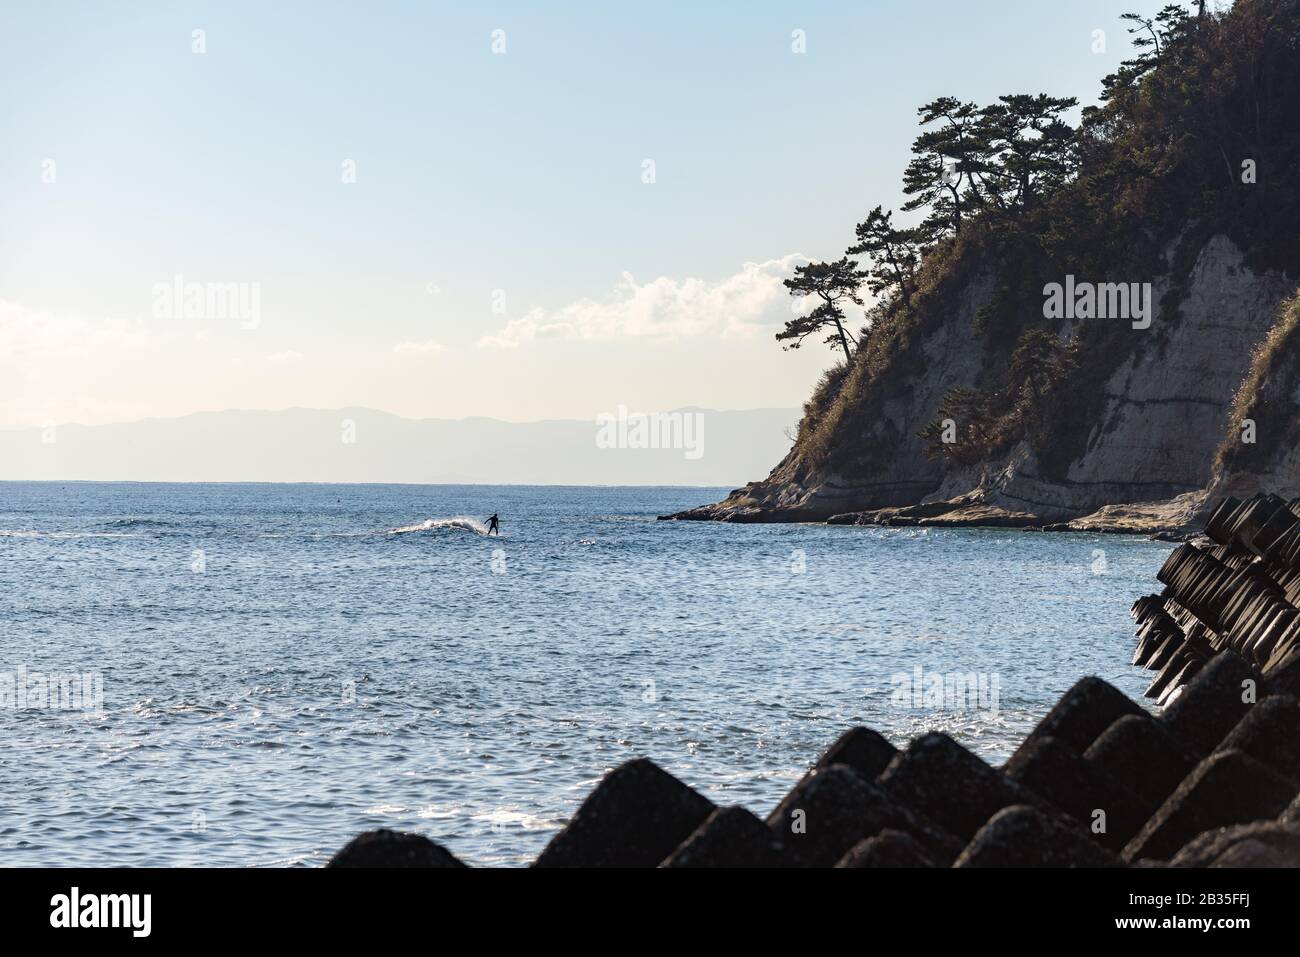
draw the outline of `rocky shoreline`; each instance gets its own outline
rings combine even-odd
[[[1158,672],[1146,694],[1162,707],[1155,716],[1100,678],[1084,677],[1066,693],[1001,768],[993,767],[943,733],[925,733],[900,750],[865,726],[849,729],[823,753],[784,799],[763,818],[739,806],[720,807],[647,759],[632,760],[609,772],[532,864],[536,867],[1145,867],[1300,866],[1300,560],[1300,503],[1259,494],[1246,501],[1223,499],[1210,517],[1205,545],[1185,544],[1171,554],[1158,576],[1165,590],[1134,602],[1139,641],[1133,662]],[[463,867],[453,853],[420,835],[375,830],[358,836],[332,858],[329,867]]]
[[[975,496],[919,504],[837,512],[823,508],[746,506],[734,504],[731,500],[658,517],[662,521],[712,521],[728,523],[818,523],[832,525],[946,528],[1009,528],[1035,531],[1143,535],[1164,540],[1185,541],[1197,536],[1206,494],[1172,500],[1107,506],[1069,521],[1048,521],[1031,511],[994,504]]]

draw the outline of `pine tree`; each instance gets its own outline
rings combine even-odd
[[[920,227],[920,234],[927,243],[949,233],[959,234],[968,203],[981,201],[974,189],[972,177],[981,163],[984,146],[979,136],[979,111],[974,104],[961,102],[952,97],[941,97],[919,108],[920,125],[935,127],[921,133],[914,142],[912,149],[913,157],[904,173],[904,192],[912,198],[903,207],[907,212],[929,207],[930,214]]]
[[[791,343],[785,348],[798,349],[808,336],[823,330],[830,330],[824,341],[833,347],[837,344],[843,349],[846,364],[852,360],[851,342],[857,347],[858,341],[847,329],[842,303],[847,302],[860,306],[864,303],[857,291],[867,275],[858,269],[858,263],[846,257],[834,262],[813,262],[795,268],[795,277],[783,281],[793,297],[814,296],[821,300],[815,308],[786,322],[784,329],[774,337],[779,341]]]
[[[856,226],[857,243],[846,250],[849,256],[869,256],[873,265],[866,273],[868,289],[877,297],[897,289],[901,302],[910,307],[915,272],[920,260],[916,231],[897,229],[891,225],[892,211],[886,212],[880,205],[869,211],[868,218]]]
[[[1034,207],[1042,195],[1065,182],[1074,171],[1076,158],[1074,129],[1060,117],[1065,111],[1077,105],[1077,99],[1052,97],[1045,94],[1014,94],[1000,97],[999,102],[981,111],[978,126],[985,149],[980,169],[985,190],[1000,210],[1020,210]]]

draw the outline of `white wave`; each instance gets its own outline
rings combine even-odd
[[[120,539],[125,538],[139,538],[144,536],[137,534],[124,533],[90,532],[85,533],[65,531],[48,531],[9,529],[0,529],[0,537],[27,538],[75,539],[92,538]]]
[[[389,530],[386,534],[392,535],[418,532],[431,531],[439,529],[457,529],[471,532],[484,537],[489,533],[486,524],[473,517],[465,516],[455,516],[457,517],[431,519],[418,523]]]
[[[495,809],[469,814],[472,821],[488,825],[493,831],[502,831],[515,828],[532,831],[547,831],[562,826],[566,822],[561,818],[544,817],[527,813],[514,807],[501,807]]]

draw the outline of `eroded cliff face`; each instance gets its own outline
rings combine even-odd
[[[1296,489],[1300,455],[1300,348],[1300,299],[1293,298],[1300,275],[1300,188],[1288,173],[1300,163],[1300,0],[1237,0],[1223,9],[1182,18],[1170,7],[1164,42],[1104,79],[1103,104],[1085,110],[1069,137],[1070,171],[1038,183],[1022,169],[1015,197],[1000,196],[997,150],[976,159],[994,175],[973,174],[963,216],[933,206],[917,232],[889,233],[890,243],[919,239],[920,263],[908,276],[885,274],[871,334],[846,369],[829,374],[810,399],[795,447],[767,478],[680,517],[746,521],[815,520],[900,524],[987,524],[1148,530],[1185,527],[1199,516],[1210,489]],[[1109,308],[1136,282],[1154,311]],[[1056,285],[1077,309],[1044,310],[1046,291]],[[1108,298],[1104,312],[1071,295],[1080,287]],[[1254,443],[1236,435],[1248,420],[1259,425]],[[933,146],[932,131],[916,141],[921,152]]]
[[[1216,234],[1205,241],[1186,275],[1167,274],[1153,281],[1154,302],[1161,303],[1175,281],[1184,293],[1176,310],[1158,310],[1149,329],[1127,329],[1129,352],[1104,384],[1101,410],[1077,445],[1081,451],[1063,470],[1043,469],[1028,438],[986,461],[955,468],[927,453],[927,443],[916,434],[937,417],[945,395],[954,388],[975,388],[988,378],[988,352],[975,318],[992,293],[993,283],[987,272],[975,272],[956,297],[956,306],[918,336],[921,361],[894,368],[863,387],[872,393],[838,424],[833,441],[850,450],[855,442],[871,449],[871,461],[856,476],[805,463],[795,450],[765,479],[732,493],[725,501],[679,516],[729,521],[811,521],[857,512],[857,520],[937,524],[981,524],[1002,512],[1021,517],[1023,525],[1079,521],[1078,527],[1138,530],[1183,526],[1197,518],[1209,486],[1225,486],[1233,476],[1216,470],[1216,453],[1224,442],[1236,394],[1295,283],[1279,273],[1252,271],[1240,249],[1226,236]],[[1273,489],[1295,485],[1296,452],[1279,448],[1255,481]],[[1063,320],[1058,334],[1069,337],[1072,323]],[[1166,248],[1166,262],[1173,262],[1177,241]],[[1260,436],[1259,442],[1279,442],[1280,436]]]
[[[918,343],[922,358],[917,375],[902,368],[866,385],[861,411],[842,420],[832,441],[848,449],[860,444],[887,451],[873,457],[867,468],[855,474],[807,463],[797,448],[787,455],[766,478],[734,491],[727,499],[674,517],[694,519],[765,522],[824,520],[839,513],[918,503],[932,494],[944,480],[944,463],[927,454],[927,444],[917,433],[932,419],[949,389],[975,387],[982,373],[984,348],[976,332],[976,314],[992,294],[993,278],[987,271],[978,271],[958,294],[951,316],[936,324]]]
[[[1288,300],[1261,346],[1255,351],[1252,366],[1238,395],[1216,462],[1209,492],[1210,496],[1231,496],[1243,500],[1262,492],[1272,492],[1289,499],[1300,497],[1300,293]]]
[[[1256,274],[1245,265],[1243,254],[1226,236],[1214,236],[1203,246],[1189,277],[1186,295],[1175,314],[1158,317],[1148,330],[1130,330],[1137,340],[1135,349],[1106,383],[1104,413],[1092,426],[1085,453],[1071,463],[1064,478],[1044,479],[1032,453],[1022,445],[990,485],[999,504],[1056,520],[1073,518],[1108,505],[1169,499],[1206,488],[1213,478],[1215,455],[1224,438],[1233,399],[1250,367],[1254,350],[1269,332],[1282,302],[1295,286],[1278,273]],[[1168,291],[1168,277],[1154,284],[1157,301]]]

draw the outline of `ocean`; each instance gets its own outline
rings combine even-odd
[[[0,865],[319,866],[357,832],[380,827],[420,832],[474,865],[522,865],[534,857],[606,771],[633,757],[646,756],[720,804],[742,804],[764,817],[839,732],[864,723],[900,745],[923,730],[944,730],[988,760],[999,762],[1077,677],[1095,673],[1139,697],[1150,677],[1132,666],[1131,601],[1159,587],[1154,574],[1172,546],[1139,538],[997,530],[942,530],[656,522],[656,516],[720,499],[727,489],[610,487],[68,483],[0,483],[0,711],[5,747],[0,753]],[[501,515],[501,537],[483,535],[482,521]]]

